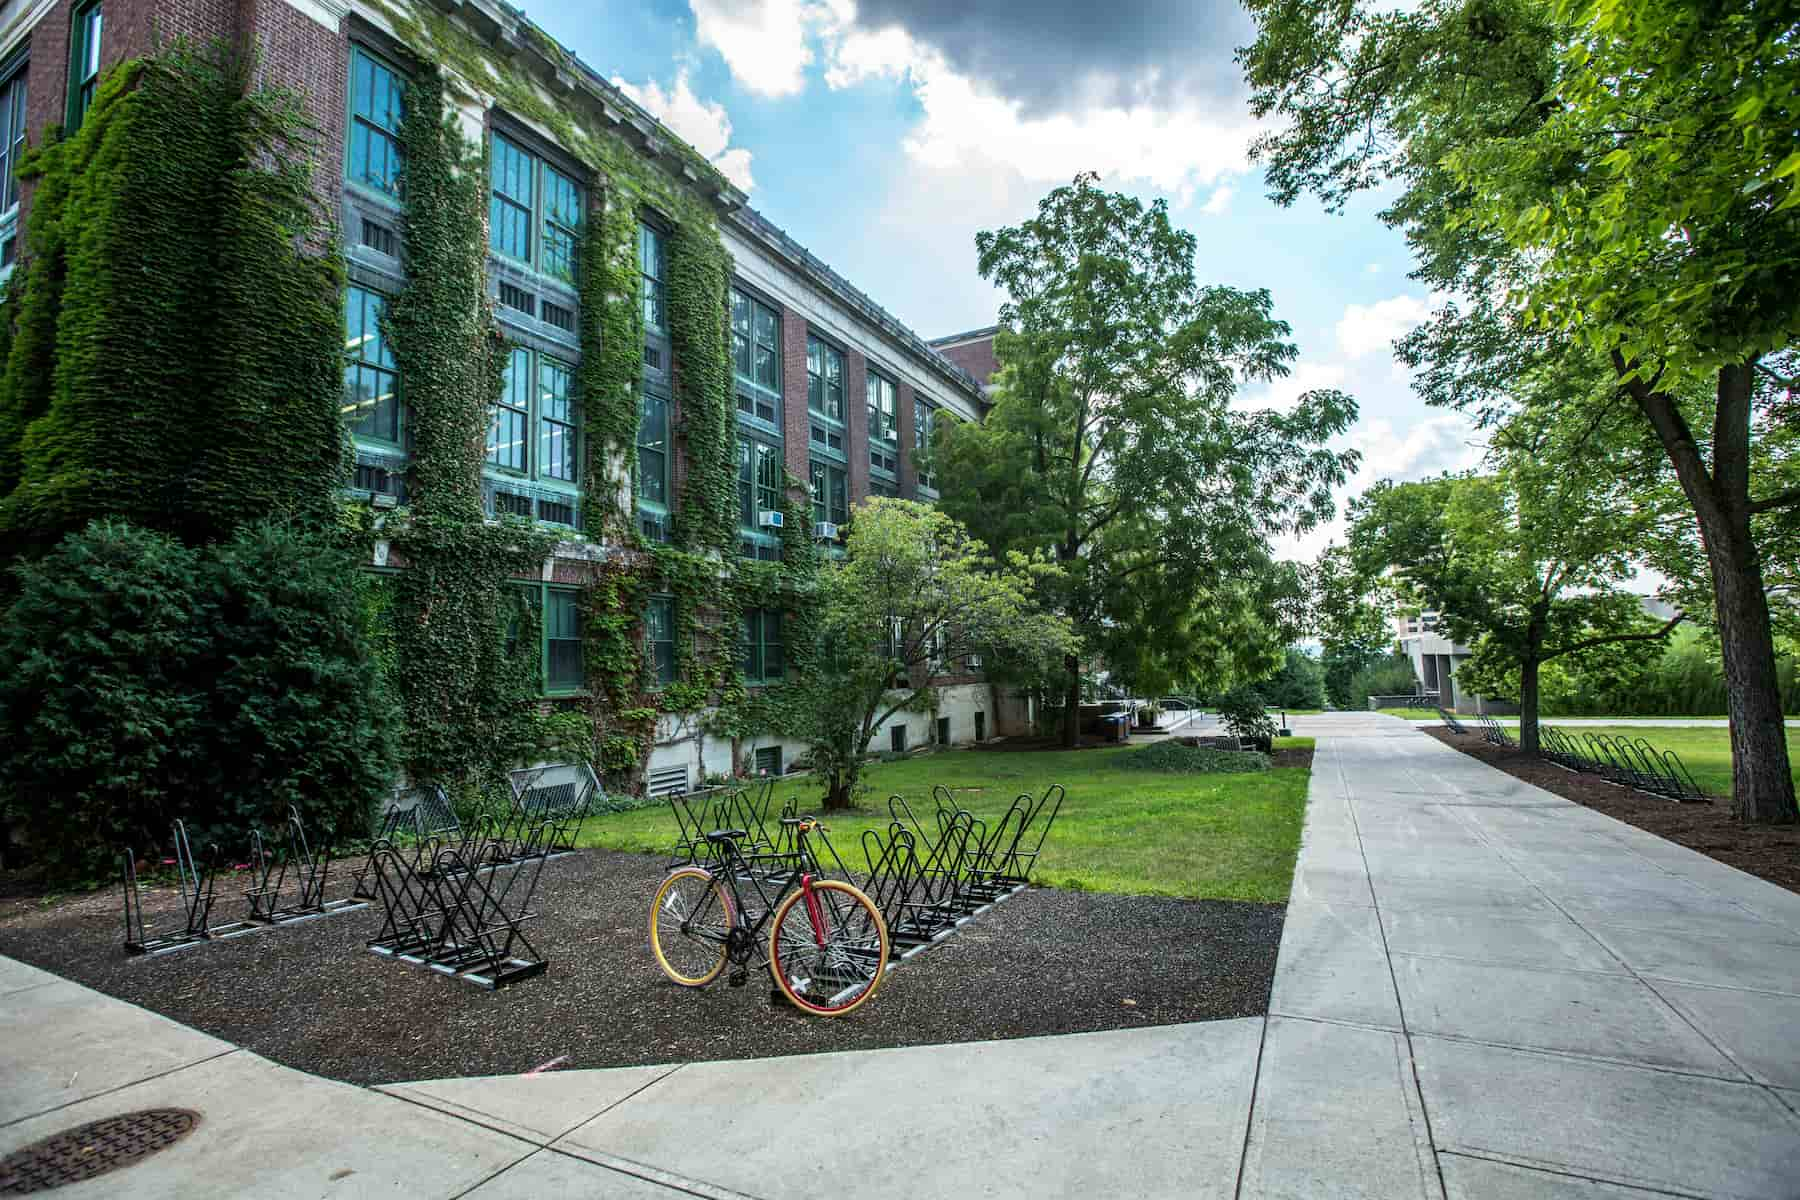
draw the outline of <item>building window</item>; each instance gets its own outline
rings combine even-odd
[[[21,65],[0,87],[0,213],[10,213],[19,202],[19,189],[16,174],[19,156],[26,147],[26,69]]]
[[[402,414],[396,358],[380,327],[386,301],[383,295],[352,284],[346,298],[346,351],[344,412],[355,438],[402,446]]]
[[[102,36],[102,5],[97,0],[77,7],[72,17],[70,44],[69,98],[67,132],[72,133],[79,127],[93,101],[100,71]]]
[[[496,468],[529,477],[572,484],[577,482],[579,434],[577,405],[572,392],[573,369],[552,357],[515,345],[509,353],[500,399],[493,407],[487,441],[487,462]],[[534,463],[529,450],[535,417],[537,452]]]
[[[490,169],[490,248],[496,253],[523,263],[553,278],[572,284],[574,276],[574,243],[581,219],[581,189],[572,179],[497,132],[491,136]]]
[[[543,628],[546,690],[552,693],[580,690],[584,682],[578,593],[574,590],[546,586]]]
[[[400,194],[401,154],[399,136],[403,107],[403,81],[395,70],[359,46],[351,47],[351,117],[346,171],[350,181],[397,198]]]
[[[897,434],[897,388],[893,381],[871,370],[867,376],[868,433],[870,461],[873,471],[896,474],[898,453]]]
[[[897,498],[899,494],[897,485],[893,482],[876,478],[872,476],[870,482],[870,495],[874,497]]]
[[[765,684],[782,680],[785,670],[782,636],[782,613],[775,609],[750,609],[743,614],[740,638],[740,669],[745,681],[752,684]]]
[[[530,352],[522,347],[514,347],[510,353],[499,401],[494,405],[487,440],[487,460],[492,466],[525,475],[528,470],[527,435],[530,418]]]
[[[666,332],[665,263],[664,239],[662,233],[650,225],[639,222],[639,255],[644,323],[648,330],[661,333]]]
[[[810,461],[810,485],[814,523],[830,523],[841,527],[848,522],[847,478],[844,468],[815,459]]]
[[[930,450],[935,432],[936,418],[936,409],[924,400],[915,398],[914,428],[915,440],[915,452],[914,461],[919,486],[930,488],[934,486],[932,475],[920,466],[920,452]]]
[[[647,657],[655,682],[660,686],[674,682],[676,675],[676,664],[674,626],[674,604],[672,596],[657,596],[650,599],[645,616]]]
[[[537,644],[522,644],[520,623],[516,620],[509,624],[506,637],[506,656],[516,662],[521,654],[529,653],[535,656],[530,663],[541,695],[566,694],[580,690],[584,683],[579,594],[575,589],[539,583],[517,585],[537,627]]]
[[[740,522],[743,529],[760,531],[762,527],[761,514],[782,511],[783,469],[782,450],[766,443],[746,438],[738,438],[738,475]]]
[[[738,393],[737,404],[741,412],[773,425],[779,425],[781,392],[780,353],[780,322],[775,310],[734,287],[731,293],[732,352]]]
[[[668,399],[646,390],[641,393],[637,444],[638,460],[636,493],[639,500],[661,508],[666,508],[668,501],[669,438]]]
[[[843,357],[837,349],[809,335],[807,352],[808,374],[808,406],[812,413],[831,421],[842,422],[844,418]]]

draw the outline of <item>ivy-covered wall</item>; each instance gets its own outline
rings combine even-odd
[[[329,227],[309,188],[307,128],[290,96],[247,89],[249,63],[221,47],[200,49],[180,42],[109,72],[77,134],[64,140],[51,131],[23,161],[21,175],[37,179],[22,267],[13,277],[4,310],[9,342],[0,386],[0,551],[36,553],[97,516],[116,516],[196,542],[220,537],[250,520],[271,516],[317,526],[328,524],[347,464],[341,419],[342,267],[334,248],[314,254],[302,246],[329,244]]]

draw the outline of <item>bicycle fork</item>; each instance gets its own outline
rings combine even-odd
[[[804,874],[801,885],[808,915],[816,945],[821,949],[826,946],[823,912],[816,893],[812,886],[812,877],[808,874]]]

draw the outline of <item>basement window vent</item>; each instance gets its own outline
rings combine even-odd
[[[366,463],[358,463],[354,466],[352,484],[354,489],[376,495],[385,495],[404,500],[405,491],[403,477],[400,473],[379,465]]]
[[[651,770],[648,774],[648,794],[653,797],[664,797],[675,794],[683,794],[688,790],[689,772],[688,767],[684,765]]]
[[[575,525],[575,509],[572,504],[540,498],[537,503],[537,516],[539,520],[548,523],[571,527]]]
[[[536,314],[536,298],[527,291],[511,284],[503,282],[499,284],[499,304],[531,316]]]
[[[392,228],[364,217],[362,221],[362,244],[367,247],[389,257],[399,257],[399,240]]]
[[[546,300],[542,305],[540,317],[545,323],[567,332],[575,332],[576,320],[574,311],[566,307]]]
[[[529,518],[533,516],[533,504],[530,497],[496,490],[493,501],[494,515],[513,515]]]

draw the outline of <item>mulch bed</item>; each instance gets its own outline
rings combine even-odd
[[[1729,803],[1679,803],[1628,787],[1612,784],[1596,775],[1573,772],[1541,758],[1487,743],[1477,734],[1458,735],[1439,725],[1424,730],[1441,741],[1533,785],[1699,852],[1789,890],[1800,892],[1800,827],[1749,826],[1739,822]]]
[[[646,947],[646,910],[664,860],[605,851],[585,851],[546,863],[529,937],[551,962],[547,973],[495,992],[365,951],[380,922],[379,906],[146,958],[124,956],[118,888],[75,897],[0,900],[0,952],[164,1014],[295,1068],[358,1084],[526,1071],[564,1055],[573,1069],[748,1057],[1059,1034],[1264,1014],[1285,912],[1282,906],[1030,890],[997,905],[948,940],[896,970],[868,1005],[848,1017],[825,1021],[770,1003],[767,973],[753,972],[748,987],[685,990],[665,980]],[[153,926],[180,927],[173,887],[146,894],[144,909]],[[237,919],[242,908],[237,881],[221,877],[214,923]],[[333,895],[349,891],[346,865],[334,869]]]

